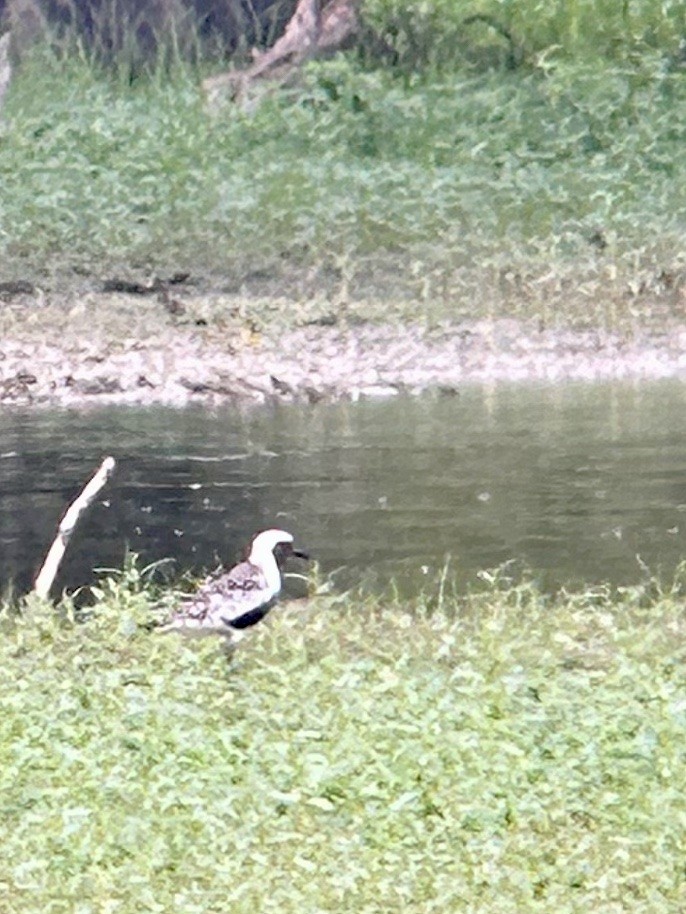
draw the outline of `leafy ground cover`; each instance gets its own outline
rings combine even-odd
[[[73,624],[67,605],[61,614],[35,603],[3,621],[0,737],[1,824],[0,907],[8,912],[287,911],[678,912],[686,900],[684,867],[686,814],[684,624],[681,584],[542,595],[530,581],[514,585],[499,574],[483,575],[482,587],[465,596],[452,595],[447,586],[411,605],[385,598],[321,596],[280,608],[228,659],[213,641],[187,642],[141,629],[155,595],[131,572],[102,584],[89,622]]]
[[[185,69],[132,86],[106,78],[83,61],[36,60],[21,70],[7,100],[0,144],[0,249],[3,279],[33,278],[46,290],[84,291],[112,274],[147,276],[188,270],[201,288],[301,302],[315,314],[323,297],[340,305],[363,300],[371,318],[388,316],[389,301],[399,316],[489,316],[506,313],[549,320],[616,325],[683,308],[684,262],[683,238],[686,78],[664,55],[647,54],[623,61],[553,59],[513,71],[457,71],[409,76],[388,69],[368,71],[346,58],[311,65],[298,88],[265,98],[249,109],[228,106],[213,117],[205,110],[195,74]],[[280,319],[288,324],[290,308],[283,306]]]

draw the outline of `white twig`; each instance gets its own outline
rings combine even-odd
[[[91,503],[106,483],[115,467],[115,459],[108,455],[103,461],[100,467],[65,513],[59,525],[57,535],[37,576],[34,587],[34,591],[42,600],[47,598],[65,551],[81,514]]]

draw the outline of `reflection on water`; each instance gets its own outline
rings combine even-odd
[[[381,587],[394,577],[415,586],[437,573],[447,555],[461,580],[472,581],[476,572],[516,558],[529,565],[549,587],[563,582],[634,581],[640,577],[636,554],[653,567],[672,568],[683,555],[686,526],[686,387],[673,383],[471,388],[458,397],[436,397],[301,408],[285,407],[252,412],[115,408],[89,413],[5,413],[0,418],[0,578],[26,589],[50,543],[61,512],[107,452],[120,463],[113,481],[78,529],[66,557],[59,585],[73,587],[87,581],[94,566],[120,566],[126,545],[150,561],[172,555],[179,570],[206,567],[231,558],[256,529],[277,524],[293,531],[327,570],[343,567],[338,579],[346,585],[363,579]]]

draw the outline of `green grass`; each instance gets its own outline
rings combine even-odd
[[[36,61],[19,74],[8,99],[0,147],[0,247],[2,278],[35,277],[49,290],[79,289],[95,278],[123,272],[138,275],[184,268],[209,286],[303,300],[401,302],[404,316],[484,316],[500,313],[601,323],[619,313],[630,320],[675,307],[684,267],[686,79],[655,53],[630,62],[552,60],[514,73],[459,71],[405,79],[383,70],[365,71],[346,58],[310,65],[301,87],[265,99],[249,112],[229,106],[213,117],[205,112],[195,76],[184,70],[131,87],[107,80],[83,62]]]
[[[570,0],[552,3],[545,0],[417,0],[364,0],[362,8],[365,22],[393,48],[400,66],[408,68],[454,68],[456,64],[482,68],[489,65],[512,66],[543,56],[549,58],[597,60],[603,58],[623,63],[631,56],[657,50],[676,56],[686,27],[686,12],[680,0]]]
[[[0,902],[3,912],[265,912],[378,911],[567,912],[682,912],[686,898],[686,814],[684,624],[681,588],[638,587],[545,597],[526,581],[518,586],[488,575],[481,591],[459,597],[443,591],[408,605],[375,599],[318,597],[278,609],[227,660],[214,641],[192,642],[145,633],[136,625],[149,616],[151,595],[132,573],[104,584],[90,621],[78,625],[38,604],[30,604],[19,619],[6,618],[0,650],[3,671],[0,764],[2,787]]]

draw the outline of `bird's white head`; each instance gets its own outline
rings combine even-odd
[[[293,535],[281,529],[271,528],[257,534],[252,541],[248,561],[255,565],[263,567],[266,560],[273,556],[273,552],[276,547],[281,544],[286,544],[291,545],[295,541]]]

